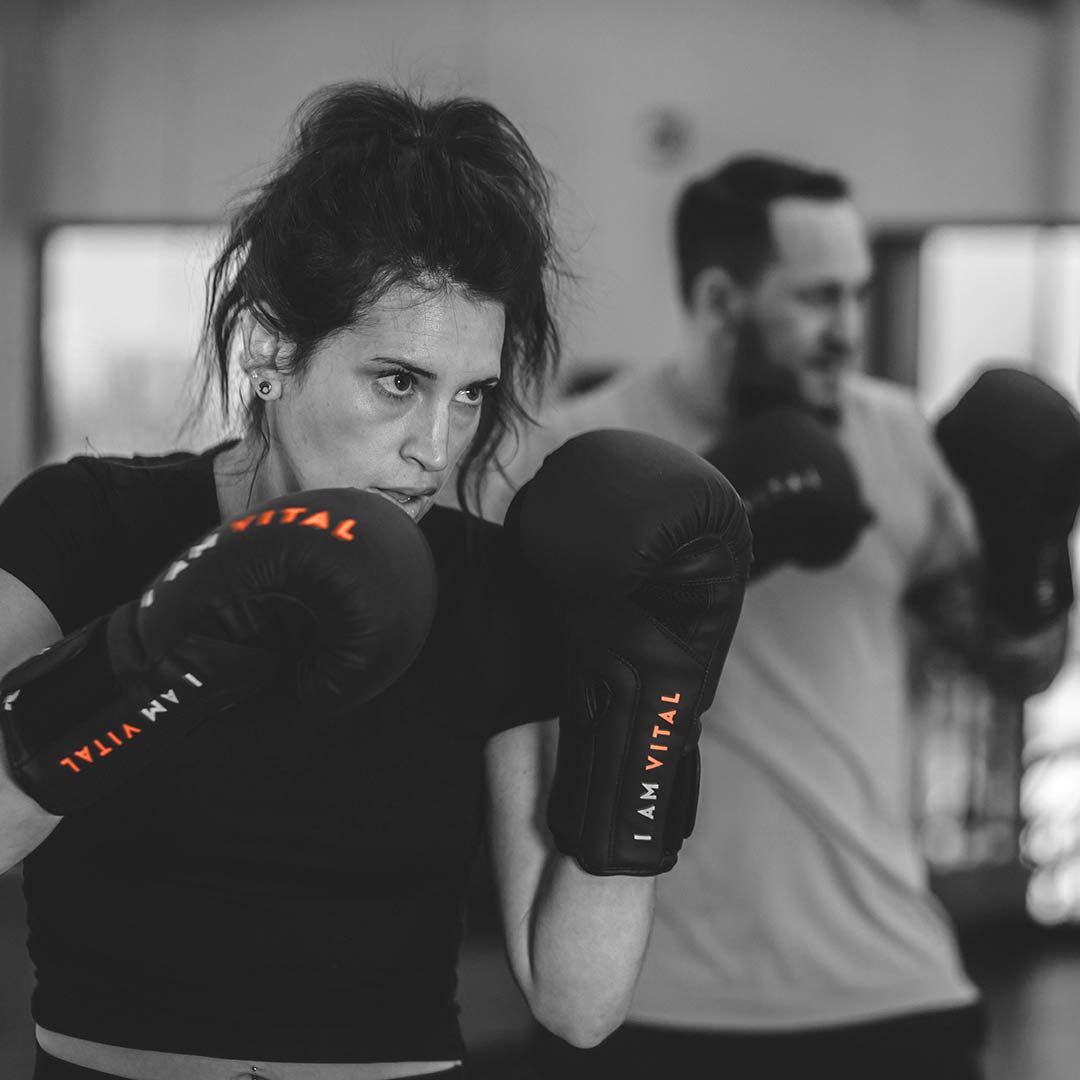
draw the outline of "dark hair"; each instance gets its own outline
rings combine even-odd
[[[694,281],[701,271],[710,266],[721,266],[738,283],[747,287],[755,282],[775,252],[769,217],[769,206],[778,199],[793,197],[827,200],[843,199],[850,195],[850,185],[842,176],[790,161],[755,154],[732,158],[710,174],[686,185],[676,207],[675,234],[680,296],[689,305]]]
[[[462,459],[456,488],[463,507],[470,492],[477,499],[484,469],[492,463],[498,444],[515,419],[530,420],[524,403],[558,367],[559,339],[549,294],[562,274],[552,234],[550,182],[519,131],[494,105],[460,96],[428,104],[412,93],[367,82],[332,83],[304,100],[294,117],[294,138],[266,182],[250,193],[234,213],[223,249],[208,274],[207,304],[201,352],[205,369],[204,396],[216,388],[228,417],[231,349],[241,315],[248,309],[267,328],[295,345],[288,370],[301,372],[318,343],[357,320],[392,287],[403,283],[432,293],[458,286],[474,298],[502,303],[506,319],[499,385],[486,395],[475,437]],[[245,405],[248,423],[268,443],[263,402],[249,395]]]

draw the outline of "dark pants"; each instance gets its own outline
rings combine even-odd
[[[977,1005],[840,1027],[763,1033],[706,1032],[626,1024],[596,1048],[579,1051],[541,1028],[534,1033],[532,1061],[543,1080],[638,1080],[791,1080],[818,1076],[834,1080],[979,1080],[983,1075],[981,1057],[985,1034],[984,1007]]]
[[[32,1080],[124,1080],[114,1075],[72,1064],[51,1056],[38,1047],[35,1062],[35,1067]],[[464,1080],[467,1076],[463,1065],[449,1070],[417,1076],[399,1078],[401,1080]]]

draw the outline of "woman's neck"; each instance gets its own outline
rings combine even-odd
[[[266,501],[281,492],[275,490],[271,477],[272,471],[266,447],[259,438],[248,434],[238,442],[222,451],[214,460],[214,475],[219,508],[223,522],[239,515],[251,507]]]

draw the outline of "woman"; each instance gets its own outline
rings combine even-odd
[[[653,875],[589,872],[555,848],[542,820],[556,736],[552,636],[524,596],[496,529],[431,503],[455,464],[463,500],[530,389],[541,384],[558,353],[548,294],[555,267],[545,178],[519,133],[493,106],[460,98],[427,105],[399,92],[359,82],[326,88],[302,106],[294,142],[270,178],[238,212],[210,279],[205,355],[226,404],[233,351],[251,390],[244,436],[203,453],[124,461],[81,458],[34,473],[0,507],[0,671],[69,636],[4,682],[7,754],[0,754],[0,870],[22,859],[36,974],[37,1078],[362,1080],[465,1073],[453,994],[465,888],[485,812],[510,965],[534,1015],[553,1031],[579,1046],[599,1042],[623,1017],[652,917]],[[69,798],[64,792],[142,753],[120,743],[151,725],[117,725],[66,757],[30,744],[63,713],[100,712],[101,650],[115,682],[131,656],[190,617],[191,596],[240,593],[243,582],[279,574],[277,548],[315,548],[354,553],[355,581],[310,604],[302,589],[260,586],[274,602],[241,611],[258,632],[235,654],[219,641],[186,654],[167,691],[143,670],[147,721],[171,710],[198,730],[154,751],[130,775]],[[357,674],[353,660],[373,635],[338,609],[359,591],[361,606],[391,608],[400,645]],[[271,681],[275,662],[322,648],[306,700]],[[233,681],[209,723],[197,703],[185,720],[185,693],[208,682],[202,663]],[[21,719],[43,699],[52,703],[32,725]],[[349,647],[322,640],[340,622]]]

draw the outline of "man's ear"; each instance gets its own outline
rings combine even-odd
[[[708,266],[698,273],[691,290],[691,310],[695,319],[719,329],[732,329],[740,323],[747,306],[746,293],[721,266]]]
[[[240,358],[241,365],[246,374],[253,374],[256,370],[263,369],[277,371],[281,361],[287,359],[292,351],[292,345],[274,331],[268,328],[248,309],[241,314],[239,321],[243,346]]]

